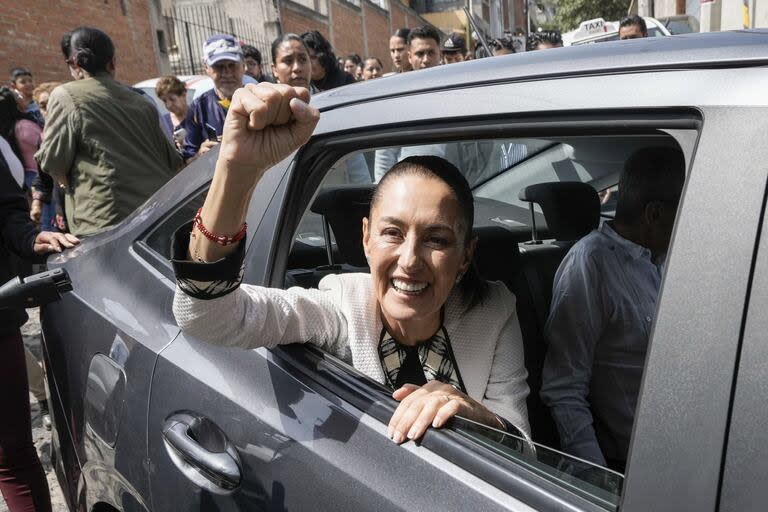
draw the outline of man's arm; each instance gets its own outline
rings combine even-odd
[[[49,174],[58,181],[66,184],[68,175],[73,167],[76,154],[77,142],[77,135],[80,131],[79,120],[72,100],[68,92],[62,87],[57,87],[50,95],[47,121],[41,145],[35,156],[41,170]]]
[[[548,406],[558,429],[563,451],[604,466],[606,462],[599,446],[593,425],[593,418],[588,399],[590,388],[594,350],[602,332],[604,312],[598,285],[598,272],[593,259],[580,247],[575,247],[564,259],[555,277],[551,311],[545,327],[545,336],[548,346],[542,377],[541,399]]]

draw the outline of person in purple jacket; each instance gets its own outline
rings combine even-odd
[[[214,88],[204,93],[193,101],[182,124],[186,134],[182,149],[182,156],[187,163],[207,152],[218,144],[221,138],[225,117],[234,92],[243,85],[243,79],[245,72],[242,49],[232,35],[216,34],[208,38],[202,50],[206,73],[214,81]]]

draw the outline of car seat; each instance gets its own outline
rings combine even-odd
[[[529,375],[528,381],[531,392],[528,399],[529,418],[534,441],[556,448],[560,445],[557,430],[547,408],[540,399],[541,379],[546,349],[546,341],[544,337],[544,328],[550,309],[554,277],[559,266],[569,249],[581,238],[597,227],[600,221],[600,202],[596,190],[590,185],[580,182],[553,182],[536,184],[526,187],[519,192],[519,199],[530,203],[532,213],[534,203],[540,205],[552,240],[539,241],[535,222],[532,222],[532,240],[519,246],[521,269],[512,287],[517,297],[518,312],[525,346],[525,360]]]

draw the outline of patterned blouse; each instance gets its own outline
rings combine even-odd
[[[466,389],[458,369],[446,329],[442,325],[439,330],[428,340],[415,346],[407,346],[399,343],[384,329],[382,329],[379,346],[379,356],[387,383],[392,389],[398,389],[407,383],[418,385],[422,385],[434,380],[449,384],[466,393]]]

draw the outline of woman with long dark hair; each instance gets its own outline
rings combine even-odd
[[[356,82],[355,77],[339,68],[336,57],[330,44],[319,31],[310,31],[300,35],[308,50],[312,65],[312,84],[320,91],[328,90],[345,85],[351,84]]]
[[[276,38],[271,45],[272,65],[272,73],[276,82],[296,87],[303,87],[310,89],[310,93],[318,91],[311,86],[312,67],[308,49],[301,37],[293,33],[286,33]]]
[[[115,80],[115,46],[107,34],[95,28],[80,27],[65,35],[61,42],[61,49],[74,81],[59,86],[50,94],[44,141],[36,156],[41,168],[66,186],[65,207],[69,231],[78,236],[96,234],[118,223],[144,202],[173,176],[182,163],[181,157],[162,130],[156,108],[136,91]]]

